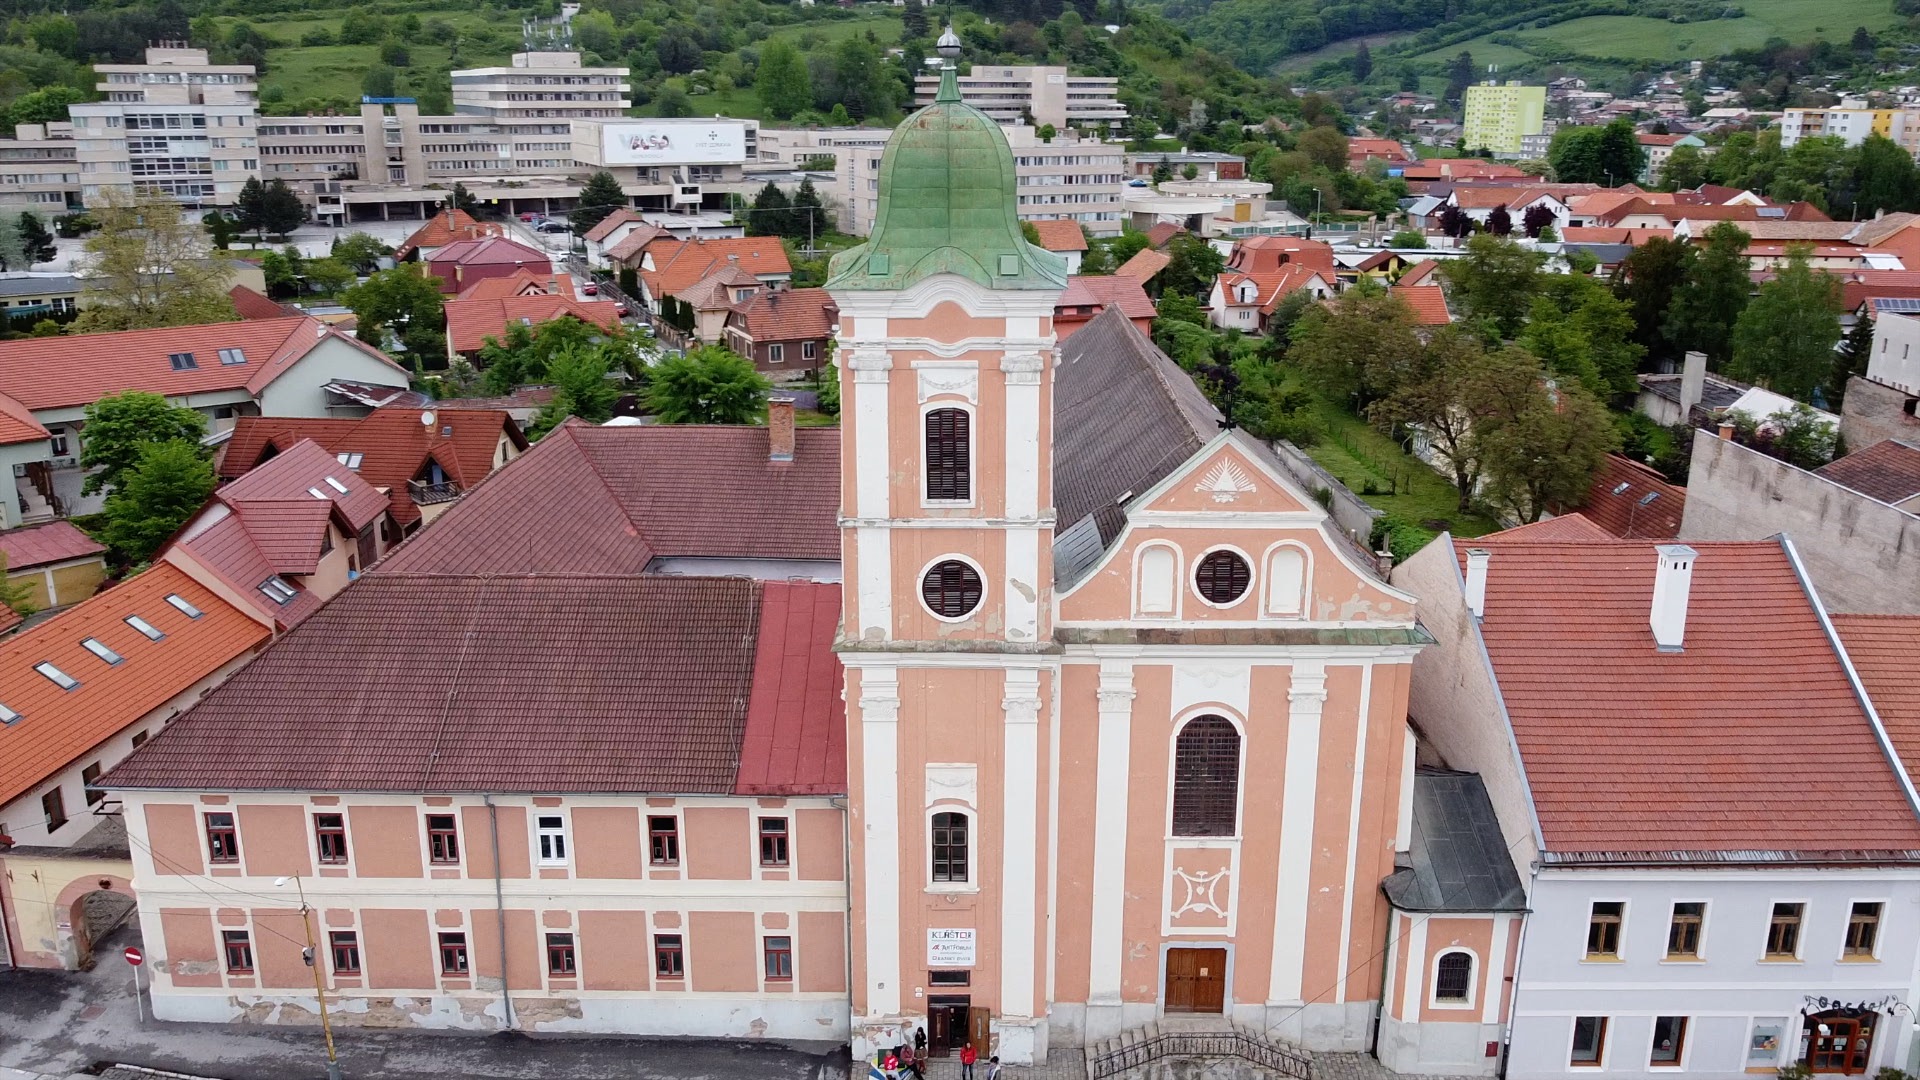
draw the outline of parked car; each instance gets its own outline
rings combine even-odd
[[[552,220],[543,220],[534,227],[538,232],[549,234],[564,233],[570,231],[567,222]]]
[[[529,224],[536,224],[545,220],[544,215],[536,212],[524,212],[518,215],[520,221]]]
[[[588,282],[583,285],[582,290],[585,296],[597,296],[599,291],[597,283],[592,282]]]
[[[623,304],[617,305],[616,312],[617,316],[623,318],[627,317],[630,313],[628,307]],[[650,334],[650,330],[646,331]]]

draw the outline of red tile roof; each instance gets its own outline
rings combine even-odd
[[[1664,134],[1642,133],[1637,135],[1637,141],[1643,146],[1675,146],[1689,136],[1685,134]]]
[[[464,210],[444,209],[436,214],[410,236],[396,249],[395,258],[403,260],[415,250],[440,248],[456,241],[504,234],[504,226],[494,223],[480,223]]]
[[[598,243],[603,241],[622,225],[629,223],[644,223],[644,218],[636,211],[623,207],[613,211],[583,235],[583,241]]]
[[[1529,186],[1502,187],[1461,185],[1454,188],[1453,195],[1455,204],[1462,209],[1491,209],[1502,205],[1515,211],[1545,198],[1551,198],[1564,201],[1561,195],[1549,189]]]
[[[839,694],[815,683],[832,667],[837,585],[770,586],[747,578],[575,575],[374,575],[345,590],[111,772],[108,784],[128,789],[577,793],[725,795],[737,791],[748,731],[774,754],[796,746],[792,761],[766,762],[744,778],[747,788],[764,793],[845,793],[844,744],[835,747]],[[446,641],[443,662],[420,665],[416,648],[421,641]]]
[[[1427,159],[1409,164],[1404,171],[1404,178],[1410,181],[1423,181],[1472,178],[1520,178],[1528,175],[1525,171],[1514,166],[1472,158],[1455,159]]]
[[[213,497],[231,506],[278,500],[304,501],[330,510],[337,509],[345,528],[353,532],[377,521],[387,507],[387,499],[358,471],[354,470],[316,442],[304,438],[253,469],[220,487]]]
[[[1845,311],[1856,311],[1871,298],[1920,298],[1920,271],[1851,269],[1831,272],[1841,280],[1842,304]]]
[[[1171,256],[1162,251],[1151,248],[1143,248],[1114,271],[1114,276],[1130,278],[1143,284],[1149,281],[1170,263]]]
[[[1056,302],[1056,310],[1084,307],[1103,309],[1116,306],[1128,319],[1156,317],[1157,312],[1152,300],[1138,279],[1116,275],[1075,275],[1068,278],[1066,288]]]
[[[744,301],[735,302],[727,321],[727,326],[739,328],[757,343],[820,340],[830,337],[838,315],[838,307],[824,288],[804,288],[788,290],[761,289]]]
[[[1488,542],[1527,541],[1582,542],[1591,541],[1609,541],[1616,538],[1579,512],[1571,512],[1471,539],[1470,543],[1477,546]]]
[[[460,353],[478,352],[489,337],[503,341],[510,325],[517,322],[532,326],[569,316],[590,324],[610,329],[619,323],[618,304],[610,300],[580,301],[569,295],[548,295],[542,294],[493,299],[465,299],[448,301],[445,305],[448,339],[452,349]]]
[[[430,427],[421,423],[424,410],[415,408],[381,408],[362,418],[310,418],[240,417],[218,463],[221,478],[239,477],[270,457],[292,447],[303,439],[313,439],[330,454],[362,453],[360,476],[374,487],[389,489],[389,505],[396,521],[405,527],[421,519],[409,492],[406,483],[420,475],[431,459],[464,490],[473,487],[492,470],[496,449],[503,432],[522,448],[526,440],[505,410],[450,408],[436,411],[436,422]]]
[[[24,618],[10,608],[0,606],[0,634],[5,634],[24,622]]]
[[[464,266],[485,265],[536,266],[539,272],[547,272],[552,263],[551,255],[504,236],[490,236],[475,239],[454,241],[430,255],[430,262],[436,266],[443,264]]]
[[[604,254],[611,260],[621,262],[632,262],[654,241],[671,235],[665,229],[649,224],[641,224],[606,250]]]
[[[538,274],[522,268],[509,275],[483,278],[464,289],[456,296],[457,300],[486,299],[498,299],[531,294],[548,294],[573,297],[575,293],[571,276],[564,273]]]
[[[324,340],[343,341],[389,365],[404,382],[404,372],[384,355],[311,317],[291,317],[96,334],[20,339],[0,343],[0,392],[32,410],[85,406],[105,396],[129,390],[148,391],[174,397],[240,389],[256,395]],[[174,370],[170,355],[191,352],[197,366],[187,370]],[[221,349],[240,349],[245,363],[225,364],[219,354]]]
[[[1739,859],[1754,852],[1782,852],[1813,861],[1840,851],[1920,852],[1920,823],[1881,747],[1810,596],[1783,546],[1773,541],[1696,543],[1683,652],[1660,652],[1648,628],[1657,545],[1638,541],[1555,543],[1519,541],[1493,543],[1481,631],[1521,756],[1548,852],[1602,861],[1612,857]],[[1782,783],[1780,749],[1793,747],[1793,783]],[[1456,558],[1473,541],[1455,541]]]
[[[9,445],[46,440],[50,437],[47,429],[36,420],[25,405],[4,393],[0,393],[0,445]]]
[[[681,290],[700,281],[731,262],[758,277],[787,277],[793,271],[780,239],[772,237],[722,238],[686,240],[660,239],[646,247],[653,266],[640,272],[652,297],[677,296]]]
[[[1440,267],[1440,260],[1428,258],[1414,263],[1406,269],[1395,283],[1398,287],[1409,287],[1427,282]]]
[[[1609,454],[1596,474],[1580,506],[1581,512],[1609,535],[1623,539],[1672,539],[1678,537],[1685,506],[1686,488],[1667,481],[1657,470],[1618,454]]]
[[[1153,225],[1145,232],[1149,248],[1156,250],[1163,248],[1175,237],[1186,231],[1179,225],[1168,222],[1161,222]]]
[[[244,285],[235,285],[227,292],[241,320],[272,319],[301,314],[298,310],[275,301],[263,294]]]
[[[1920,616],[1835,614],[1830,616],[1873,706],[1910,775],[1920,775],[1920,680],[1914,679],[1914,658],[1920,655]]]
[[[59,520],[44,524],[0,531],[0,557],[4,557],[6,569],[14,571],[104,554],[106,549],[69,521]]]
[[[802,582],[767,582],[763,587],[752,685],[733,793],[741,795],[833,795],[847,791],[847,750],[841,667],[830,647],[838,630],[841,606],[840,585]]]
[[[1452,320],[1443,288],[1437,284],[1422,285],[1397,285],[1389,290],[1391,295],[1400,299],[1412,312],[1419,325],[1441,326],[1449,324]]]
[[[255,617],[283,629],[295,626],[320,607],[320,597],[297,580],[282,579],[295,593],[284,605],[269,597],[261,588],[281,572],[251,532],[241,516],[223,505],[202,511],[198,519],[185,531],[187,538],[173,543],[161,553],[162,561],[181,568],[203,583],[210,576],[230,587],[252,607]],[[290,512],[322,513],[326,510],[315,502],[311,509],[295,507]],[[320,525],[314,523],[302,532],[315,535]],[[285,530],[286,521],[276,523]]]
[[[1069,220],[1037,220],[1032,222],[1039,239],[1039,245],[1047,250],[1062,253],[1088,250],[1088,244],[1083,230],[1077,222]]]
[[[0,703],[21,716],[17,722],[0,726],[0,806],[12,800],[89,753],[102,742],[234,660],[265,643],[270,629],[242,613],[175,567],[161,563],[30,628],[0,641]],[[34,668],[48,661],[80,684],[65,691]],[[93,637],[123,658],[112,666],[80,645]],[[155,642],[124,621],[135,614],[165,635]],[[175,593],[203,614],[191,619],[165,600]]]

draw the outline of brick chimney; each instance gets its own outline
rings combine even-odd
[[[772,395],[768,402],[769,460],[776,462],[792,462],[795,455],[795,400],[789,395]]]

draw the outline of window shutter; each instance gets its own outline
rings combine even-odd
[[[1175,836],[1231,836],[1236,832],[1240,737],[1231,722],[1217,714],[1194,718],[1181,729],[1175,749],[1172,831]]]
[[[963,410],[954,408],[932,410],[925,419],[926,457],[926,498],[930,500],[949,500],[962,501],[970,498],[970,415]]]

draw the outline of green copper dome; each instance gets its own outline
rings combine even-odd
[[[1017,215],[1017,187],[1012,155],[1004,134],[989,116],[961,101],[953,68],[946,68],[936,102],[914,113],[895,131],[883,153],[878,178],[878,207],[869,242],[833,256],[827,286],[829,290],[862,291],[900,290],[940,273],[959,274],[989,289],[1056,290],[1065,288],[1066,266],[1063,258],[1025,242]]]

